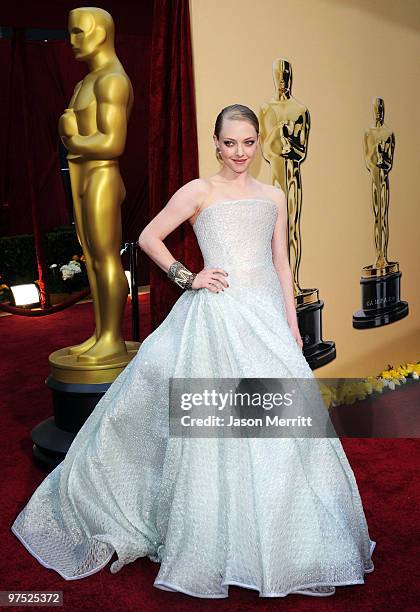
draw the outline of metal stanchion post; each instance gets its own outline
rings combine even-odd
[[[132,339],[135,341],[140,341],[139,322],[139,307],[138,294],[137,271],[137,243],[132,241],[129,245],[129,255],[130,267],[131,287],[132,313]]]
[[[137,242],[127,242],[121,250],[119,254],[127,253],[128,251],[129,261],[130,281],[131,303],[132,334],[132,340],[138,342],[140,341],[139,320],[139,307],[138,294],[137,271],[137,262],[138,264],[137,250],[138,246]]]

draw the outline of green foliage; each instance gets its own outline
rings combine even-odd
[[[13,236],[0,238],[0,273],[2,277],[2,282],[10,286],[11,285],[34,282],[37,277],[37,268],[33,235],[26,235]]]
[[[68,264],[74,255],[82,256],[82,250],[77,238],[74,227],[70,226],[58,227],[44,235],[44,247],[48,276],[47,275],[49,293],[62,293],[82,290],[89,286],[88,280],[84,263],[81,263],[81,273],[77,274],[71,279],[63,280],[60,270],[61,265]],[[30,283],[38,279],[38,274],[33,235],[26,234],[0,238],[0,285],[4,284],[9,286],[17,284]],[[0,293],[0,301],[10,300],[10,291],[4,288]],[[53,264],[57,264],[56,268],[49,268]]]

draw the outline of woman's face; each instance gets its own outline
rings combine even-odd
[[[219,148],[223,162],[228,167],[234,172],[238,173],[242,173],[246,171],[254,158],[258,144],[258,136],[254,126],[249,121],[225,118],[223,121],[219,139],[214,135],[214,139],[215,145]]]

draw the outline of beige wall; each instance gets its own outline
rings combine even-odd
[[[236,3],[225,0],[190,0],[198,124],[200,176],[206,177],[217,172],[219,166],[214,156],[212,136],[216,114],[225,106],[237,102],[248,105],[255,110],[274,95],[271,67],[273,59],[283,56],[292,63],[294,80],[292,94],[309,108],[311,119],[308,154],[302,166],[303,208],[301,227],[303,246],[300,279],[301,287],[318,287],[325,304],[323,311],[323,338],[335,340],[337,347],[337,359],[316,372],[317,376],[354,376],[375,375],[390,364],[395,366],[420,359],[419,191],[418,184],[419,171],[420,29],[420,2],[384,0],[242,0]],[[374,263],[373,216],[370,197],[370,176],[365,167],[363,151],[363,133],[373,122],[373,100],[377,95],[385,99],[385,123],[394,130],[396,141],[394,166],[390,174],[390,236],[388,254],[390,259],[399,261],[401,272],[401,297],[409,302],[410,313],[405,319],[377,329],[355,330],[352,326],[352,315],[360,306],[360,275],[362,266]],[[269,166],[260,158],[254,162],[253,173],[259,180],[270,183]]]

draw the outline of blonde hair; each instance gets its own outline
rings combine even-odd
[[[215,124],[214,133],[218,139],[219,138],[223,123],[224,118],[227,118],[237,120],[245,120],[252,124],[258,135],[259,133],[259,123],[258,119],[256,115],[249,107],[239,104],[233,104],[222,109],[218,115]]]

